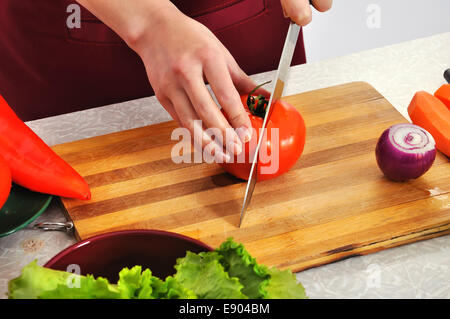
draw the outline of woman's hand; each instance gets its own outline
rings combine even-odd
[[[225,139],[232,142],[225,146],[225,141],[220,141],[219,145],[233,150],[234,155],[241,153],[244,143],[251,138],[252,127],[248,116],[242,104],[239,93],[248,93],[257,85],[242,71],[228,51],[207,27],[183,14],[172,5],[159,11],[157,29],[150,29],[139,38],[132,45],[135,50],[141,57],[145,65],[149,80],[159,101],[163,106],[180,125],[188,129],[194,137],[194,120],[202,120],[203,129],[212,128],[219,129]],[[217,100],[227,115],[229,122],[218,109],[205,84],[205,80],[209,83]],[[203,133],[202,148],[211,143],[211,139]],[[220,154],[220,149],[217,155],[222,156],[222,160],[228,160],[228,154]],[[237,130],[226,130],[232,128]]]
[[[280,0],[282,5],[285,16],[290,18],[292,21],[301,26],[305,26],[311,22],[312,18],[312,14],[311,5],[315,7],[318,11],[323,12],[327,11],[331,8],[332,4],[332,0]]]
[[[251,138],[252,130],[251,122],[241,102],[240,93],[249,93],[256,85],[241,69],[228,51],[207,27],[183,14],[169,0],[133,0],[131,4],[122,0],[77,0],[122,37],[131,48],[138,53],[144,63],[150,83],[160,103],[181,126],[188,129],[194,138],[194,126],[199,126],[197,120],[202,120],[202,132],[201,147],[212,146],[212,138],[204,131],[208,128],[219,129],[225,141],[230,141],[226,146],[224,140],[217,144],[223,147],[208,150],[218,160],[228,160],[232,155],[225,152],[224,148],[238,154],[242,151],[243,143]],[[217,100],[226,113],[228,120],[224,117],[208,91],[205,81],[208,82]],[[267,91],[260,89],[257,94],[269,95]]]

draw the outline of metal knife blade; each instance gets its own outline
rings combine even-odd
[[[275,76],[274,85],[267,107],[258,142],[254,155],[251,169],[246,188],[246,190],[240,216],[239,227],[240,227],[244,218],[247,209],[250,203],[257,179],[257,171],[259,155],[259,152],[266,129],[267,123],[271,113],[271,107],[274,102],[282,97],[286,81],[287,80],[290,66],[301,27],[291,21],[290,24],[280,59],[278,68]]]

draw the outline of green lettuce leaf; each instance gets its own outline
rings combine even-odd
[[[269,272],[270,276],[268,283],[264,288],[267,293],[265,297],[267,299],[307,299],[306,293],[304,288],[301,283],[298,283],[296,277],[290,270],[286,270],[282,271],[275,268],[270,268]]]
[[[21,276],[10,281],[9,286],[9,298],[20,299],[118,299],[169,299],[173,298],[190,299],[196,298],[196,295],[190,290],[182,286],[172,277],[167,277],[165,281],[153,276],[150,269],[145,269],[143,272],[141,266],[136,266],[132,268],[123,268],[119,274],[119,280],[117,284],[110,284],[107,279],[101,277],[95,278],[91,275],[83,276],[62,271],[54,270],[37,265],[35,260],[23,268]]]
[[[137,294],[134,295],[134,298],[139,299],[156,299],[159,297],[156,293],[155,287],[155,283],[156,281],[160,281],[160,279],[152,275],[151,270],[147,269],[142,272],[141,279],[141,286],[137,293]],[[120,282],[118,282],[119,287],[120,286]]]
[[[197,299],[197,296],[194,291],[184,286],[180,283],[172,276],[168,276],[163,283],[161,280],[156,290],[157,293],[156,298],[163,299]]]
[[[118,288],[121,293],[121,297],[125,299],[129,299],[138,298],[139,295],[144,296],[147,298],[152,298],[153,287],[151,285],[152,274],[149,268],[142,272],[142,266],[135,266],[130,269],[128,268],[123,268],[119,273],[119,279],[117,284]]]
[[[263,298],[266,297],[266,292],[264,289],[270,277],[267,267],[257,264],[256,259],[251,256],[246,250],[243,245],[235,242],[229,237],[216,251],[222,256],[221,263],[231,277],[237,277],[242,285],[244,286],[242,291],[248,298],[253,299]]]
[[[187,252],[186,257],[178,259],[175,268],[176,272],[174,276],[169,276],[163,280],[153,275],[150,269],[142,270],[142,266],[135,266],[131,268],[123,268],[120,272],[117,284],[110,284],[107,279],[90,275],[84,276],[62,271],[54,270],[39,266],[35,260],[23,268],[20,276],[10,281],[8,293],[9,298],[41,298],[56,299],[60,298],[93,299],[105,298],[112,299],[120,298],[133,299],[192,299],[196,298],[217,299],[303,298],[307,298],[303,286],[297,282],[295,275],[289,270],[282,271],[275,268],[269,268],[263,265],[259,265],[242,244],[238,244],[230,238],[214,251],[197,253]]]
[[[69,274],[64,272],[59,273],[50,273],[46,270],[41,270],[41,267],[37,265],[37,261],[35,260],[23,268],[20,276],[9,281],[8,288],[8,297],[16,299],[36,299],[43,291],[55,289],[58,285],[58,284],[66,282]]]
[[[275,268],[269,268],[263,265],[258,265],[255,258],[251,256],[242,244],[234,242],[232,238],[228,238],[216,251],[222,256],[221,262],[225,269],[231,277],[237,277],[244,287],[242,291],[245,295],[252,299],[305,299],[306,295],[303,286],[297,282],[295,275],[289,270],[281,271]]]
[[[83,298],[120,298],[120,293],[116,286],[109,284],[108,280],[100,277],[96,279],[92,276],[82,276],[62,271],[54,270],[39,266],[35,260],[23,268],[21,276],[14,279],[9,282],[9,298],[20,299],[34,299],[38,298],[53,299],[57,299],[62,298],[67,299],[74,298],[78,299]]]
[[[59,284],[54,290],[45,291],[37,297],[41,299],[117,299],[122,297],[116,286],[109,283],[107,279],[101,277],[95,278],[91,275],[86,276],[80,276],[80,282],[79,287],[75,286],[71,287],[66,284]]]
[[[136,266],[130,269],[125,268],[120,271],[119,275],[118,288],[121,292],[122,298],[129,299],[195,299],[196,295],[190,290],[182,286],[170,276],[164,281],[152,275],[151,270],[146,268],[143,272],[141,266]]]
[[[217,252],[202,252],[198,254],[187,252],[186,257],[178,259],[175,268],[177,271],[174,277],[176,281],[186,288],[191,290],[201,299],[245,299],[247,298],[241,291],[243,287],[238,278],[229,276],[219,261],[221,257]]]

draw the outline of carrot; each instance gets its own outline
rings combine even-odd
[[[414,96],[408,108],[408,113],[413,123],[427,130],[435,139],[437,149],[438,149],[450,158],[450,111],[443,102],[436,97],[424,91],[419,91]]]
[[[442,101],[447,107],[450,111],[450,84],[444,84],[433,94]]]

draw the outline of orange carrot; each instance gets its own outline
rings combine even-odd
[[[444,84],[436,91],[434,95],[442,101],[447,107],[450,111],[450,84]]]
[[[436,97],[424,91],[419,91],[414,96],[408,108],[408,113],[413,123],[425,129],[435,138],[436,146],[441,152],[450,157],[450,111],[443,102]]]

